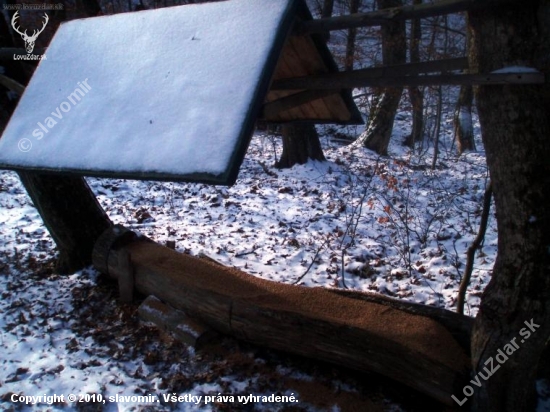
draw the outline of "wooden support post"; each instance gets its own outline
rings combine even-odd
[[[379,302],[338,294],[323,288],[310,288],[277,283],[257,278],[235,269],[214,264],[206,260],[179,253],[150,241],[134,236],[134,240],[108,252],[103,248],[110,242],[98,241],[94,255],[97,259],[96,267],[107,267],[108,273],[115,276],[119,253],[129,252],[132,263],[136,290],[144,294],[156,296],[167,304],[220,333],[256,344],[329,362],[362,371],[372,371],[392,378],[448,404],[453,404],[451,394],[460,393],[469,376],[470,360],[465,349],[459,344],[444,324],[439,322],[433,308],[429,317],[400,310],[387,304],[388,297]],[[454,314],[459,324],[468,318]],[[103,237],[114,237],[107,231]]]

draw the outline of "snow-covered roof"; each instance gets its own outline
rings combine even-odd
[[[232,184],[235,180],[286,38],[291,28],[298,5],[298,0],[231,0],[197,5],[190,5],[72,21],[60,27],[20,101],[0,141],[0,167],[142,179],[199,181],[220,184]]]

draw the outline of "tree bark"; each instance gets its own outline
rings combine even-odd
[[[423,120],[424,102],[423,91],[418,87],[409,87],[408,92],[412,107],[412,125],[411,134],[406,139],[404,143],[414,150],[415,143],[421,140],[422,136],[424,119]],[[419,19],[413,19],[411,22],[411,35],[409,47],[410,59],[411,64],[420,62],[420,45],[422,32],[421,31],[421,24]],[[418,5],[422,4],[422,0],[413,0],[413,5]]]
[[[492,197],[492,186],[490,180],[485,191],[479,229],[475,239],[474,240],[467,250],[467,258],[464,273],[459,288],[457,296],[457,313],[464,314],[464,307],[466,294],[470,281],[473,270],[476,252],[482,245],[484,241],[489,219]]]
[[[323,3],[323,5],[321,15],[322,18],[328,18],[332,16],[334,7],[334,0],[324,0]]]
[[[349,71],[353,70],[355,57],[356,43],[355,45],[357,34],[357,28],[349,28],[348,31],[346,47],[345,64],[345,70]],[[361,0],[350,0],[350,6],[349,11],[351,15],[358,12],[360,6]]]
[[[454,122],[454,132],[459,154],[461,154],[467,151],[474,151],[476,150],[474,138],[472,114],[473,96],[473,87],[469,85],[461,86],[459,96],[455,110],[453,122]]]
[[[358,143],[382,155],[387,155],[387,151],[393,129],[394,120],[402,94],[403,87],[390,87],[379,92],[379,97],[373,111],[373,117],[369,119],[367,130],[358,138]],[[382,39],[383,65],[391,65],[404,64],[406,61],[406,34],[404,22],[393,22],[381,27]],[[378,9],[393,7],[397,7],[402,5],[402,0],[378,0]]]
[[[92,263],[92,252],[95,241],[111,224],[109,219],[97,201],[96,197],[82,177],[70,177],[51,175],[45,175],[33,172],[26,172],[22,171],[18,173],[21,180],[30,197],[42,218],[59,251],[59,256],[56,266],[57,272],[63,274],[72,273]]]
[[[334,0],[324,0],[322,9],[321,14],[321,18],[328,18],[332,17],[333,12],[334,8]],[[328,31],[326,32],[321,34],[327,43],[330,39],[330,32]]]
[[[293,123],[291,124],[285,124],[281,127],[283,143],[283,151],[281,157],[277,163],[276,167],[281,168],[290,168],[297,164],[305,164],[309,159],[313,160],[326,161],[315,126],[311,123]]]
[[[486,86],[477,88],[477,100],[482,132],[493,188],[499,237],[497,257],[492,278],[483,295],[472,337],[472,358],[474,373],[483,372],[489,361],[514,339],[519,346],[490,378],[474,391],[474,411],[533,411],[536,401],[535,384],[537,365],[550,334],[550,147],[548,140],[550,134],[550,83],[539,86]],[[470,54],[472,69],[487,73],[506,66],[521,65],[535,68],[549,76],[550,70],[550,2],[541,0],[521,2],[503,2],[485,13],[471,12],[469,16],[471,33]]]

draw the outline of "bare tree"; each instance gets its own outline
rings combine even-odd
[[[412,107],[412,125],[411,134],[406,138],[405,143],[408,146],[414,149],[415,143],[421,140],[422,138],[424,118],[424,100],[422,88],[417,87],[409,87],[408,92]],[[412,63],[420,62],[420,44],[422,34],[420,20],[414,18],[411,22],[409,47],[410,61]],[[413,5],[417,5],[422,4],[422,0],[413,0]]]
[[[357,28],[348,28],[348,33],[346,45],[345,68],[348,71],[353,69],[355,57],[356,42],[357,32]],[[354,14],[358,12],[362,0],[350,0],[350,4],[349,13]]]
[[[281,130],[283,142],[283,151],[281,157],[277,163],[277,168],[289,168],[297,164],[305,164],[309,159],[322,161],[326,160],[323,152],[315,126],[311,123],[293,123],[282,125]]]
[[[366,131],[358,138],[358,143],[382,155],[386,155],[392,132],[394,120],[402,94],[403,87],[390,87],[378,91],[371,112]],[[391,65],[404,64],[406,61],[406,31],[404,22],[393,22],[383,25],[381,29],[382,35],[382,43],[383,65]],[[378,0],[377,3],[379,9],[402,6],[402,0]]]
[[[455,110],[453,121],[454,127],[454,134],[459,154],[461,154],[466,151],[475,150],[475,146],[472,115],[473,98],[474,94],[472,85],[465,85],[461,86],[459,96]]]
[[[324,0],[321,12],[321,18],[327,18],[332,17],[333,12],[334,8],[334,0]],[[329,42],[330,38],[330,33],[328,30],[327,32],[323,34],[325,41]]]

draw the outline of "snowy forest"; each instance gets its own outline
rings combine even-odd
[[[234,184],[227,186],[200,182],[84,176],[7,167],[0,172],[0,400],[1,410],[148,411],[543,411],[550,410],[550,357],[546,346],[550,335],[550,117],[550,57],[550,5],[546,1],[464,0],[306,0],[312,21],[297,19],[282,39],[308,35],[325,48],[339,72],[270,80],[264,99]],[[44,84],[32,74],[53,60],[47,48],[58,29],[77,19],[98,20],[125,13],[128,20],[153,10],[179,6],[200,9],[209,1],[147,0],[64,0],[32,10],[17,1],[4,1],[0,29],[0,128],[5,131],[27,87],[32,96],[53,95],[58,83]],[[288,89],[307,89],[297,103],[284,95],[282,105],[314,104],[338,91],[351,115],[350,120],[271,121],[285,111],[269,100],[288,83]],[[140,95],[119,100],[126,106],[121,114],[102,106],[106,124],[83,124],[70,139],[84,141],[84,136],[118,131],[129,118],[137,134],[146,127],[138,124]],[[177,253],[214,273],[212,280],[194,265],[199,293],[178,288],[170,276],[161,282],[140,268],[150,265],[157,272],[176,269],[162,260]],[[140,290],[162,288],[173,301],[196,299],[206,318],[173,327],[175,310]],[[260,309],[240,307],[237,299],[248,274],[253,285],[285,294],[289,301],[255,297]],[[56,133],[28,98],[23,106],[41,137],[31,140],[36,150]],[[94,102],[94,73],[80,75],[80,97],[66,112],[66,118]],[[229,84],[229,77],[204,79],[206,83],[219,82],[219,100],[237,107],[246,85]],[[160,95],[148,96],[162,111],[179,113],[201,104],[201,98],[177,105]],[[123,228],[123,232],[98,268],[96,240]],[[217,304],[231,296],[229,329],[217,326]],[[157,136],[164,156],[169,156],[186,124],[171,137]],[[196,123],[222,124],[231,114],[213,109]],[[130,232],[138,246],[129,246],[132,255],[117,252],[115,244]],[[134,39],[121,40],[132,54],[149,35],[144,28]],[[302,295],[313,319],[290,316]],[[272,0],[226,0],[219,2],[261,8]],[[355,301],[379,308],[355,319]],[[217,158],[208,140],[196,145],[209,157]],[[103,147],[106,157],[127,159],[113,147]],[[88,56],[88,64],[101,72],[107,63]],[[14,58],[18,54],[48,56],[40,62]],[[183,37],[176,32],[166,35],[176,50]],[[67,72],[54,74],[63,78],[79,67],[67,60]],[[270,24],[268,13],[247,30]],[[87,146],[81,143],[68,156],[78,158]],[[133,273],[130,286],[123,286],[124,269]],[[167,86],[177,95],[178,72]],[[232,33],[222,33],[220,44],[231,44]],[[191,40],[199,44],[208,34],[198,31]],[[252,38],[236,55],[261,42]],[[133,261],[137,250],[153,256]],[[171,314],[158,321],[159,306]],[[20,139],[17,157],[28,151]],[[226,129],[221,127],[213,135],[221,140]],[[273,0],[273,4],[300,3],[293,0]],[[115,76],[112,84],[126,84]],[[165,130],[180,128],[169,122]],[[210,16],[211,26],[222,25]]]

